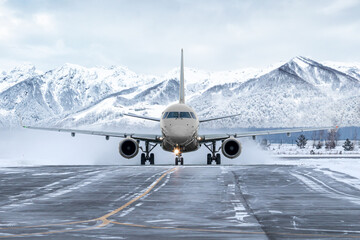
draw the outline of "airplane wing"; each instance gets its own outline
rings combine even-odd
[[[136,115],[131,113],[124,113],[123,115],[136,118],[144,119],[154,121],[160,122],[160,119],[158,118],[149,117]]]
[[[107,140],[111,137],[117,137],[122,138],[131,137],[136,140],[146,141],[158,143],[163,142],[159,139],[161,139],[161,135],[149,134],[144,134],[126,133],[110,132],[102,131],[84,130],[72,129],[52,128],[35,127],[29,126],[23,126],[24,128],[29,129],[44,130],[48,131],[65,132],[70,132],[73,137],[76,133],[83,134],[93,135],[104,136]]]
[[[201,138],[200,142],[208,142],[215,141],[224,140],[230,137],[238,138],[245,137],[251,137],[255,138],[256,136],[267,135],[276,134],[280,134],[287,133],[285,134],[289,135],[292,133],[303,132],[316,131],[325,130],[338,129],[338,126],[334,127],[314,128],[303,128],[283,129],[274,130],[256,131],[239,133],[231,134],[219,134],[199,135],[200,139]]]
[[[199,122],[201,123],[202,122],[206,122],[210,121],[217,120],[225,118],[228,118],[240,115],[241,114],[234,114],[236,115],[232,115],[219,117],[206,119],[200,119]]]

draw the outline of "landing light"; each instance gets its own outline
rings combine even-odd
[[[180,150],[177,148],[174,149],[174,154],[177,155],[180,153]]]
[[[200,141],[203,139],[199,136],[198,138],[197,136],[197,140]]]

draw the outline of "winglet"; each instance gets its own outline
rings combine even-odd
[[[184,89],[184,71],[183,54],[183,49],[181,49],[181,61],[180,78],[179,95],[179,103],[180,103],[184,104],[185,102]]]

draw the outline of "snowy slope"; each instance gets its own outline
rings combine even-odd
[[[347,74],[359,80],[360,80],[360,63],[355,63],[357,62],[351,63],[333,62],[331,62],[327,61],[329,62],[324,62],[323,64],[337,70]]]
[[[320,63],[304,57],[297,57],[284,64],[276,64],[265,69],[243,69],[232,71],[210,72],[185,68],[186,100],[198,113],[201,118],[242,113],[234,119],[227,119],[206,123],[204,127],[211,127],[225,126],[229,128],[250,127],[288,127],[332,125],[336,123],[343,125],[359,125],[360,114],[360,64]],[[97,128],[155,127],[157,123],[125,117],[121,113],[130,112],[159,117],[165,106],[178,100],[179,84],[179,69],[174,69],[161,76],[153,76],[139,75],[125,67],[87,68],[72,64],[67,64],[44,73],[36,70],[34,66],[27,65],[18,67],[11,71],[0,74],[0,127],[18,127],[20,117],[23,123],[42,126]]]

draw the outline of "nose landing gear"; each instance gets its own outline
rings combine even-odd
[[[181,155],[180,153],[178,157],[177,155],[175,158],[175,165],[180,165],[178,164],[183,165],[184,164],[184,160],[182,156]]]
[[[179,147],[177,146],[176,146],[173,151],[175,154],[176,155],[175,160],[175,165],[180,165],[178,164],[183,165],[184,163],[184,159],[183,159],[181,151]]]

